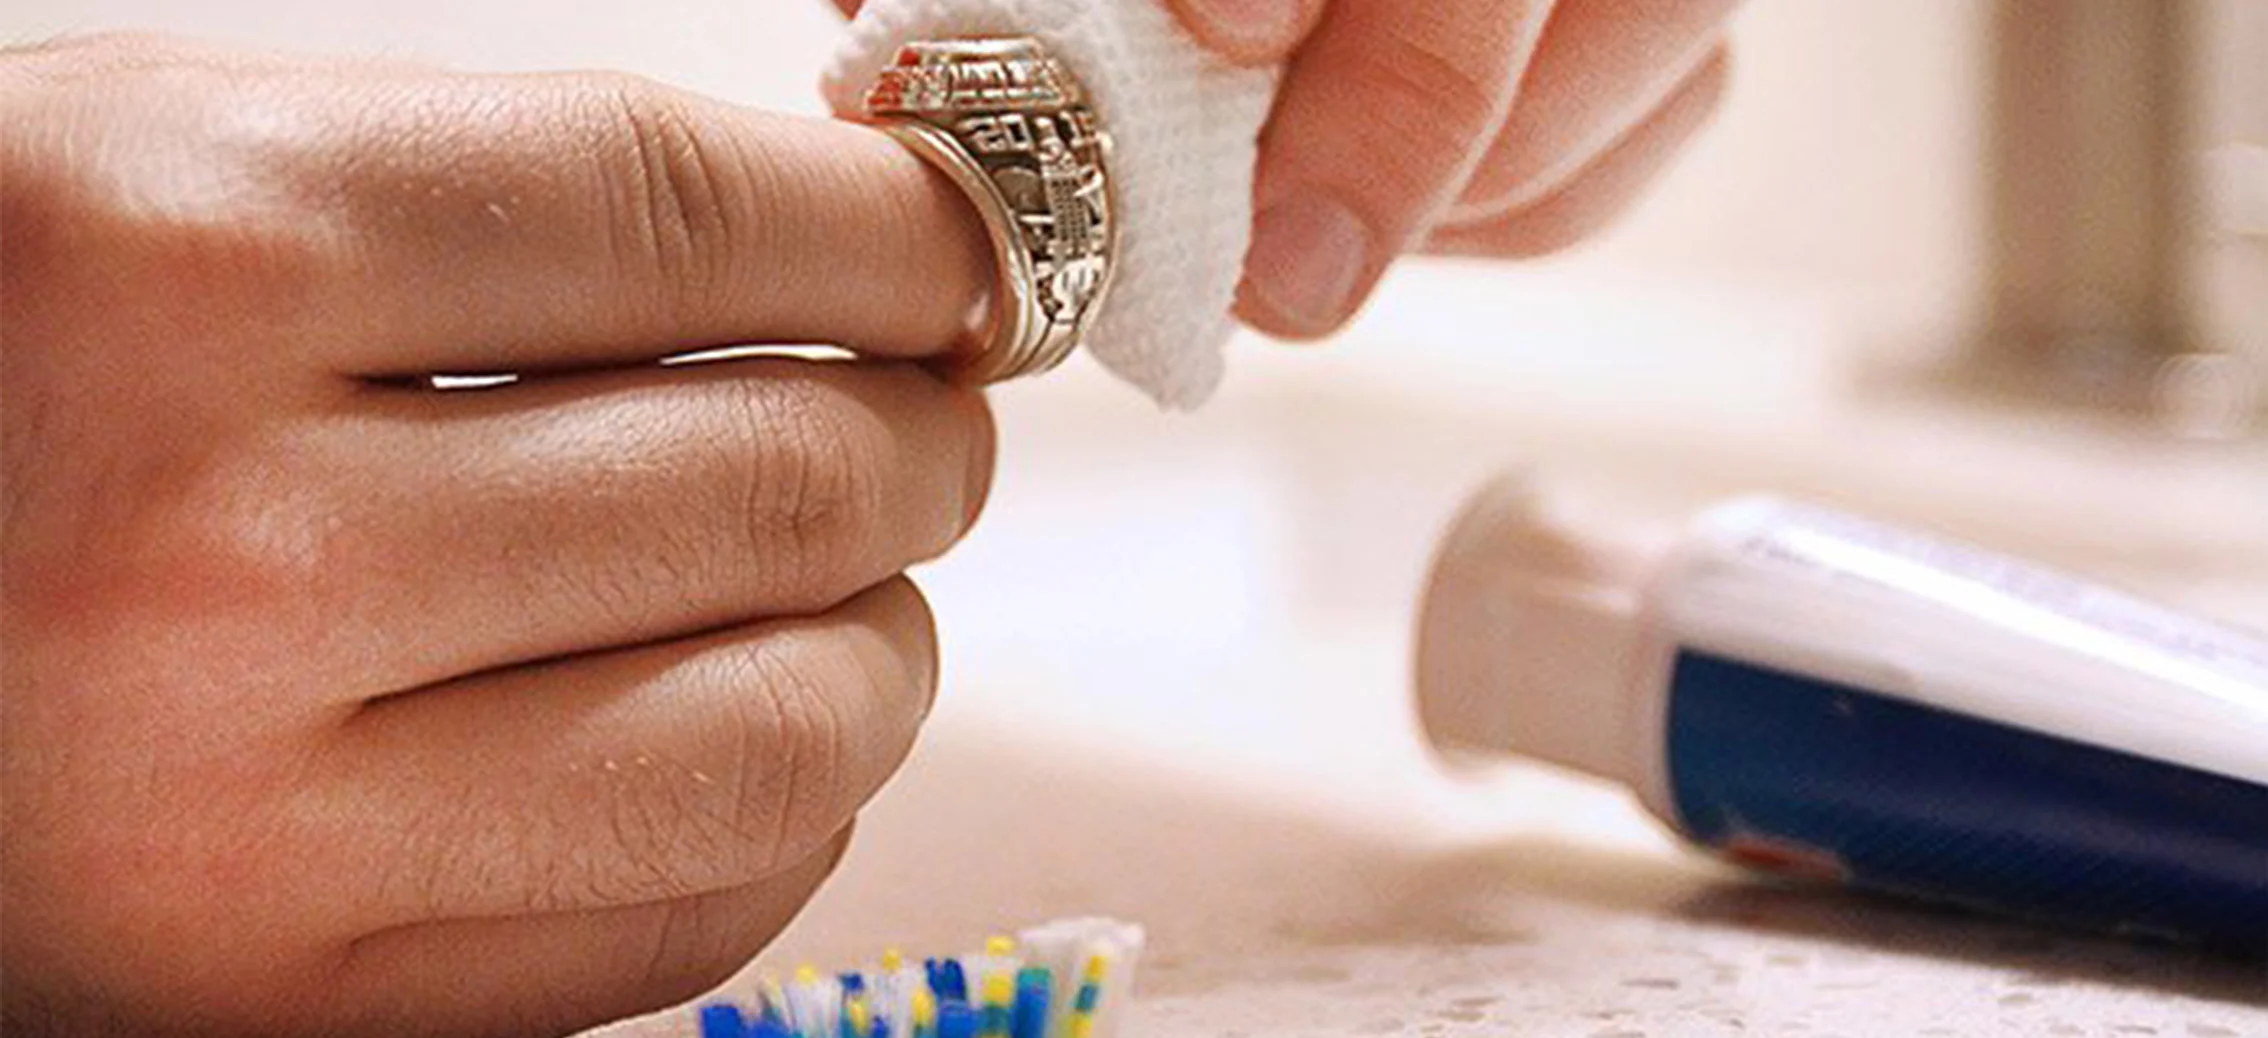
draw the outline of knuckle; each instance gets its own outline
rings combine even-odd
[[[215,316],[233,314],[273,318],[304,312],[317,288],[316,272],[329,254],[293,213],[248,200],[175,197],[154,206],[113,213],[112,231],[129,246],[142,277],[141,291],[156,299],[194,301],[197,307],[152,314],[172,326],[209,335],[213,329],[248,326]]]
[[[1506,98],[1498,68],[1477,66],[1472,62],[1427,46],[1412,44],[1403,47],[1402,59],[1393,66],[1398,72],[1387,79],[1398,86],[1412,105],[1422,106],[1444,125],[1455,127],[1454,136],[1461,141],[1469,137],[1470,127],[1490,125],[1499,118]]]
[[[610,189],[616,194],[616,246],[625,263],[665,287],[674,306],[699,307],[717,304],[744,235],[740,220],[743,171],[726,157],[732,153],[694,116],[689,98],[653,81],[625,74],[607,73],[590,76],[584,87],[599,102]]]
[[[1381,111],[1423,113],[1423,118],[1380,120],[1377,124],[1399,134],[1415,135],[1427,151],[1447,149],[1461,153],[1468,150],[1477,133],[1493,127],[1503,119],[1510,102],[1510,71],[1505,56],[1470,46],[1469,41],[1455,33],[1418,27],[1395,32],[1385,40],[1365,44],[1354,53],[1354,78],[1376,92],[1375,109]],[[1386,154],[1410,148],[1407,140]]]
[[[840,392],[813,379],[796,378],[742,386],[740,414],[745,427],[741,442],[757,445],[742,464],[746,482],[738,503],[754,557],[768,563],[765,580],[776,594],[800,604],[826,604],[864,582],[858,580],[879,544],[886,479],[886,436],[871,416],[846,400]]]
[[[263,321],[215,320],[220,316],[296,314],[330,266],[333,251],[316,209],[302,196],[304,173],[296,117],[285,104],[242,89],[226,74],[189,64],[106,78],[100,86],[52,84],[5,104],[13,131],[1,138],[0,217],[9,230],[0,240],[10,289],[39,285],[41,292],[9,292],[36,313],[52,310],[80,316],[83,327],[116,329],[138,321],[141,334],[175,335],[185,347],[216,341],[219,328],[260,326]],[[123,41],[105,46],[146,49],[156,44]]]
[[[37,581],[59,598],[49,603],[60,625],[93,640],[130,640],[152,623],[176,627],[256,616],[279,641],[318,632],[324,598],[331,586],[336,528],[314,496],[281,493],[275,488],[291,486],[301,478],[251,458],[225,464],[209,459],[175,459],[141,473],[134,504],[79,532],[70,551],[42,560],[68,574],[68,579]]]

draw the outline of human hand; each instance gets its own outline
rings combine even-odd
[[[1328,334],[1353,316],[1394,258],[1413,250],[1510,258],[1546,254],[1579,241],[1619,215],[1714,111],[1726,83],[1724,26],[1739,0],[1157,0],[1168,5],[1200,41],[1233,61],[1289,68],[1260,145],[1254,237],[1239,295],[1239,317],[1264,332],[1296,339]],[[847,13],[862,0],[836,0]]]
[[[901,569],[946,549],[974,520],[990,479],[992,426],[983,400],[911,363],[956,342],[992,271],[985,233],[955,189],[875,130],[750,112],[617,75],[460,76],[404,65],[248,54],[165,40],[103,37],[0,53],[0,431],[0,635],[6,646],[0,713],[0,1004],[7,1034],[555,1034],[691,996],[727,976],[791,918],[839,856],[853,814],[898,765],[927,710],[937,675],[931,618]],[[693,348],[751,342],[849,344],[862,359],[830,364],[781,358],[661,368],[653,360]],[[531,372],[502,389],[435,393],[430,372]]]
[[[1168,0],[1195,34],[1223,53],[1248,61],[1291,63],[1261,144],[1254,240],[1239,298],[1240,315],[1262,331],[1298,338],[1325,334],[1351,318],[1393,259],[1408,250],[1511,258],[1549,254],[1589,236],[1623,212],[1715,110],[1727,80],[1723,28],[1737,0],[1225,0]]]

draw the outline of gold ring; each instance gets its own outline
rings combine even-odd
[[[1078,347],[1108,291],[1115,258],[1115,227],[1107,165],[1109,145],[1076,78],[1036,40],[1028,38],[968,38],[910,43],[881,73],[864,100],[868,117],[946,175],[966,194],[982,216],[996,255],[997,285],[977,348],[956,370],[960,376],[982,384],[1042,373],[1058,365]]]

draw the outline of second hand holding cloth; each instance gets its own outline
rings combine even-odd
[[[1222,378],[1224,348],[1236,325],[1230,313],[1251,235],[1253,182],[1258,138],[1270,111],[1279,76],[1275,70],[1234,66],[1203,48],[1156,0],[873,0],[863,6],[826,78],[828,101],[841,116],[867,117],[869,96],[888,70],[926,50],[931,61],[975,38],[1013,53],[1009,39],[1030,38],[1076,79],[1102,132],[1107,134],[1109,190],[1100,230],[1116,237],[1108,288],[1073,320],[1086,330],[1082,340],[1100,363],[1168,408],[1189,409],[1204,403]],[[1001,378],[1048,366],[1044,361],[986,355],[972,361],[976,378],[996,364]],[[1020,310],[1014,279],[1004,281],[992,321],[1012,323]],[[1001,241],[999,199],[984,214],[1006,267],[1015,261]],[[997,350],[1009,341],[996,324],[987,348]],[[913,113],[902,107],[873,113],[898,120]],[[919,149],[935,164],[936,149]]]

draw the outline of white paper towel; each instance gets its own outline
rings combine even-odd
[[[1079,77],[1114,145],[1110,161],[1119,251],[1113,285],[1085,341],[1099,363],[1169,408],[1194,409],[1212,393],[1223,374],[1223,350],[1235,327],[1230,312],[1250,237],[1257,138],[1273,103],[1278,70],[1236,67],[1203,48],[1157,0],[867,0],[826,76],[826,98],[838,114],[857,115],[867,88],[907,41],[977,35],[1023,35],[1038,38]]]

